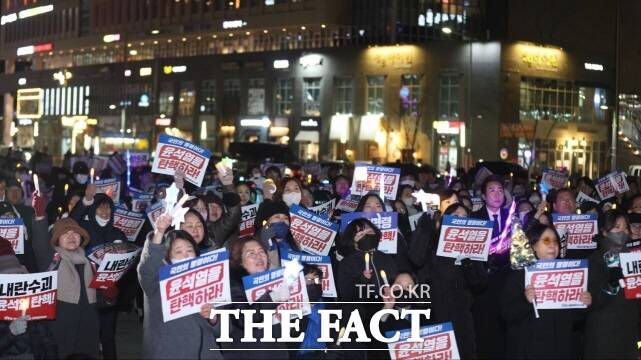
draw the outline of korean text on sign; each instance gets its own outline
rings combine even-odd
[[[629,190],[629,186],[626,179],[626,175],[621,172],[613,172],[597,180],[596,188],[601,200],[605,200],[610,198],[614,196],[618,193],[623,193]]]
[[[378,247],[378,250],[385,253],[392,254],[397,254],[398,220],[398,213],[394,212],[383,212],[379,213],[365,212],[344,213],[341,217],[341,224],[340,231],[344,231],[348,224],[355,219],[362,218],[368,219],[370,221],[381,231],[382,237]]]
[[[540,260],[535,264],[527,268],[525,272],[525,282],[526,286],[533,286],[535,290],[538,309],[554,309],[585,308],[586,306],[579,300],[582,293],[587,291],[588,272],[587,265],[587,260],[583,259],[578,260],[560,259],[558,260]]]
[[[120,199],[120,180],[116,178],[99,180],[95,181],[96,188],[96,192],[105,194],[111,198],[115,203],[119,203]]]
[[[148,207],[147,206],[146,213],[148,218],[150,222],[154,228],[155,230],[155,225],[156,221],[165,211],[165,205],[164,201],[158,201],[158,202]]]
[[[153,193],[145,193],[141,191],[130,188],[129,191],[132,198],[132,211],[137,212],[144,213],[147,207],[151,204],[153,197]]]
[[[492,234],[493,221],[458,217],[446,215],[442,219],[442,225],[437,252],[437,256],[456,258],[461,257],[479,261],[487,261],[489,250],[489,245]]]
[[[316,214],[297,205],[290,206],[290,230],[293,236],[294,240],[298,243],[302,250],[312,254],[323,255],[328,255],[332,244],[337,234],[338,229],[337,225],[330,221],[325,217]]]
[[[114,221],[113,226],[122,231],[126,236],[128,241],[134,242],[138,235],[144,224],[145,218],[143,214],[135,212],[128,211],[124,209],[117,207],[114,212]]]
[[[388,344],[389,353],[392,360],[415,360],[419,359],[432,360],[441,359],[445,360],[450,359],[459,359],[460,357],[452,323],[449,322],[420,328],[421,342],[410,342],[409,339],[411,335],[410,329],[399,331],[400,336],[399,340]],[[385,333],[386,338],[390,338],[394,336],[395,332],[390,331]]]
[[[303,317],[311,313],[311,309],[307,292],[305,280],[302,272],[300,272],[296,280],[291,284],[285,284],[284,274],[286,268],[280,268],[256,274],[250,275],[243,277],[243,282],[245,293],[249,303],[253,303],[257,301],[274,289],[284,284],[289,288],[290,296],[287,302],[278,305],[276,309],[277,311],[273,319],[273,323],[280,323],[280,315],[277,310],[302,310]],[[269,297],[267,301],[272,301]]]
[[[560,189],[565,187],[568,179],[568,174],[564,172],[557,171],[550,169],[545,169],[542,175],[541,182],[547,184],[550,189]]]
[[[19,218],[15,218],[11,219],[0,219],[0,236],[8,240],[11,244],[16,255],[24,254],[24,248],[25,228],[23,220]]]
[[[209,150],[200,147],[192,143],[182,139],[164,134],[161,134],[156,150],[156,156],[153,163],[152,171],[157,173],[169,175],[174,175],[176,170],[182,171],[185,175],[185,179],[197,186],[200,186],[204,177],[211,154]]]
[[[597,214],[567,215],[553,214],[553,225],[560,231],[564,228],[568,234],[567,249],[594,249],[598,246],[593,237],[598,233]]]
[[[355,167],[355,174],[360,173],[366,174],[366,178],[362,179],[359,179],[355,176],[352,182],[351,194],[356,195],[364,195],[371,191],[380,192],[381,190],[381,178],[383,179],[384,195],[386,199],[395,199],[400,179],[400,168],[395,168],[357,163]]]
[[[129,253],[111,253],[105,254],[95,275],[90,285],[91,288],[103,289],[107,289],[111,287],[133,266],[140,251],[140,249]]]
[[[314,207],[309,208],[307,209],[318,214],[327,216],[332,213],[333,210],[335,205],[336,199],[333,199],[329,201]]]
[[[628,253],[620,253],[620,264],[624,277],[625,285],[624,294],[627,299],[637,299],[641,298],[641,252],[632,252]]]
[[[165,323],[169,321],[199,312],[202,304],[209,303],[215,304],[231,302],[229,271],[229,257],[226,249],[220,249],[202,255],[195,259],[162,267],[159,274],[163,317]]]
[[[55,319],[56,315],[57,271],[46,272],[27,274],[0,274],[0,320],[5,321],[10,321],[25,315],[29,316],[31,320],[50,319]]]
[[[281,259],[281,263],[288,261],[297,260],[304,264],[308,264],[317,266],[321,270],[323,275],[322,282],[322,297],[331,297],[336,298],[337,294],[330,256],[312,255],[292,251],[285,242],[279,243]]]
[[[253,204],[251,205],[243,206],[241,209],[241,221],[239,225],[239,238],[250,236],[253,236],[255,231],[254,226],[254,222],[257,214],[258,204]]]

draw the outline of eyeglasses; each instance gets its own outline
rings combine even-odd
[[[262,256],[266,256],[266,252],[264,250],[260,249],[261,250],[253,250],[247,251],[242,254],[243,257],[250,258],[256,258]]]
[[[548,238],[550,237],[546,237],[540,240],[543,244],[547,246],[552,244],[556,242],[556,239]]]

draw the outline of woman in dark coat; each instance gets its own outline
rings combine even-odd
[[[585,312],[583,309],[544,309],[538,310],[539,318],[535,317],[533,306],[535,291],[532,286],[525,287],[525,277],[524,270],[511,270],[508,275],[501,299],[501,313],[507,325],[506,354],[507,358],[518,359],[536,359],[540,358],[557,359],[564,359],[579,358],[580,350],[573,338],[574,328]],[[537,258],[541,260],[550,260],[558,258],[560,247],[559,237],[554,228],[548,225],[535,224],[527,231],[526,235]],[[588,306],[592,303],[590,292],[584,292],[580,297],[581,302]]]
[[[483,290],[487,284],[487,274],[484,263],[467,259],[462,260],[461,265],[454,264],[456,259],[436,256],[440,226],[437,233],[433,220],[425,213],[419,220],[409,251],[409,258],[413,266],[417,269],[419,283],[428,283],[431,287],[432,312],[434,321],[438,323],[452,321],[455,332],[460,355],[462,359],[476,358],[476,349],[474,321],[471,310],[474,299],[474,294]],[[469,209],[458,203],[450,205],[442,214],[463,217],[468,217],[470,213]]]
[[[585,327],[585,335],[584,358],[589,359],[603,358],[634,359],[638,358],[637,342],[639,338],[640,314],[638,300],[626,300],[624,294],[624,290],[619,287],[619,280],[623,277],[622,271],[618,264],[607,264],[606,259],[617,258],[619,253],[627,251],[625,244],[629,239],[629,226],[627,217],[624,213],[617,210],[611,210],[603,214],[600,223],[600,235],[597,240],[598,248],[588,259],[589,272],[588,277],[588,287],[593,296],[592,306],[587,316]]]
[[[286,302],[289,298],[289,290],[282,285],[266,293],[251,304],[248,302],[242,280],[244,276],[252,275],[264,272],[269,269],[269,259],[267,254],[268,250],[264,242],[257,239],[247,238],[242,238],[235,241],[231,246],[230,272],[231,282],[231,296],[233,304],[227,307],[230,308],[244,310],[255,310],[254,322],[263,321],[260,310],[275,310],[279,303]],[[221,343],[224,359],[288,359],[287,343],[277,342],[260,342],[244,343],[240,341],[244,334],[244,321],[241,315],[241,319],[232,319],[230,325],[230,336],[234,341],[230,343]],[[254,327],[252,335],[256,340],[264,338],[264,329]],[[276,339],[281,338],[281,328],[279,324],[272,327],[272,336]],[[232,350],[224,351],[227,349],[247,349],[246,351]],[[262,351],[259,349],[271,349]]]
[[[339,250],[345,257],[339,262],[336,283],[339,302],[370,302],[366,304],[342,304],[343,315],[342,324],[346,323],[352,311],[356,309],[362,320],[370,319],[375,313],[383,308],[383,290],[398,273],[395,261],[392,256],[381,252],[377,248],[381,238],[381,231],[368,220],[360,218],[352,221],[346,228],[340,238]],[[343,344],[346,347],[363,347],[352,338],[352,342]],[[368,358],[381,356],[381,351],[373,351],[367,354]],[[364,354],[352,351],[349,356],[364,357]],[[370,347],[385,347],[385,344],[371,343]],[[369,327],[364,327],[370,338]],[[369,257],[369,267],[364,261]]]

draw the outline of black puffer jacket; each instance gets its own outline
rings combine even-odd
[[[107,243],[111,243],[116,240],[127,241],[126,235],[120,230],[113,226],[114,220],[114,203],[107,195],[101,194],[97,194],[94,199],[93,204],[86,206],[83,199],[78,202],[71,213],[71,217],[79,223],[90,235],[90,244],[85,248],[89,250],[97,246]],[[108,203],[111,208],[111,217],[109,221],[104,227],[99,225],[96,220],[96,210],[102,203]]]

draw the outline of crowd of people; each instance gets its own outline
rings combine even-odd
[[[252,167],[245,172],[217,172],[211,161],[201,188],[184,181],[180,173],[172,177],[153,173],[148,165],[127,171],[120,161],[110,161],[95,176],[121,179],[121,198],[115,201],[133,210],[129,189],[153,193],[153,203],[165,200],[166,189],[173,183],[189,196],[183,221],[176,227],[170,213],[163,214],[152,225],[148,219],[134,243],[143,249],[138,262],[114,287],[102,290],[88,286],[97,267],[86,256],[89,250],[102,244],[127,241],[125,234],[114,226],[115,199],[97,192],[88,163],[82,161],[44,169],[24,163],[16,166],[14,175],[0,180],[0,218],[22,218],[26,228],[24,253],[16,255],[8,241],[0,238],[0,274],[13,274],[58,271],[57,312],[55,320],[31,320],[27,317],[0,322],[0,358],[117,359],[115,335],[118,312],[140,310],[143,327],[142,357],[147,358],[233,359],[262,358],[337,358],[388,359],[387,344],[374,342],[365,346],[356,342],[319,343],[319,308],[341,309],[347,315],[356,309],[365,320],[381,309],[431,308],[431,317],[422,321],[424,325],[452,322],[460,358],[639,358],[638,344],[641,319],[638,300],[626,299],[621,288],[622,270],[608,265],[608,256],[626,252],[641,239],[641,195],[636,179],[628,176],[629,191],[600,202],[592,178],[571,176],[565,187],[541,193],[540,185],[514,176],[491,174],[480,180],[459,169],[457,178],[441,177],[428,167],[420,167],[414,172],[401,173],[397,199],[383,199],[374,191],[357,198],[350,194],[353,173],[332,167],[323,169],[322,174],[286,173],[276,166]],[[218,319],[209,317],[213,304],[202,305],[201,313],[163,322],[158,269],[224,247],[230,255],[231,307],[243,309],[273,309],[290,296],[286,287],[277,287],[253,303],[248,301],[241,278],[281,266],[281,249],[301,250],[290,230],[290,206],[307,208],[347,198],[358,201],[357,212],[398,212],[398,240],[395,255],[378,251],[382,232],[368,219],[353,220],[336,238],[330,252],[338,298],[322,298],[321,282],[324,275],[316,266],[306,264],[302,269],[313,312],[303,318],[299,332],[305,332],[303,343],[243,342],[243,321],[231,321],[231,343],[216,343],[221,328]],[[510,225],[510,208],[512,204],[537,260],[560,259],[588,259],[588,289],[579,296],[584,309],[534,309],[535,289],[525,282],[524,270],[510,267],[510,248],[491,254],[486,262],[436,256],[443,215],[493,220],[492,242],[498,241]],[[568,251],[553,223],[552,214],[598,213],[597,248]],[[258,204],[253,236],[239,237],[242,206]],[[425,213],[413,194],[419,190],[439,195],[438,211]],[[385,318],[380,326],[384,331],[410,328],[407,319]],[[328,214],[330,220],[339,223],[346,210],[335,209]],[[382,291],[382,297],[360,291],[365,284]],[[417,294],[409,290],[417,284],[429,285],[429,292]],[[580,192],[598,201],[576,203]],[[33,189],[31,173],[39,175],[39,189]],[[422,213],[413,231],[410,216]],[[262,339],[265,329],[254,329],[254,338]],[[272,327],[273,337],[281,337],[280,326]],[[391,293],[387,280],[399,292]]]

